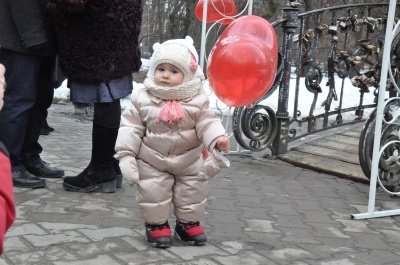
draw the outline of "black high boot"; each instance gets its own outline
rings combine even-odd
[[[94,123],[92,133],[92,157],[89,166],[81,173],[75,177],[68,177],[64,178],[63,187],[67,190],[79,192],[115,192],[117,183],[117,175],[114,166],[115,160],[113,156],[115,153],[114,148],[118,132],[118,128],[108,128]]]

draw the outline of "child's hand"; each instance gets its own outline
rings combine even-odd
[[[139,180],[139,173],[136,160],[133,156],[127,155],[126,155],[119,160],[119,165],[122,174],[127,183],[132,186],[137,184]]]
[[[217,139],[216,147],[220,150],[226,153],[230,150],[230,142],[229,138],[225,136],[222,136]]]

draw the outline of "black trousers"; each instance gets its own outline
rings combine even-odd
[[[43,150],[38,141],[42,127],[47,117],[47,110],[51,105],[54,93],[54,88],[52,78],[55,65],[55,56],[38,56],[20,53],[5,49],[2,49],[0,55],[0,63],[4,64],[6,68],[5,79],[6,77],[7,87],[4,97],[4,106],[0,113],[0,139],[5,145],[9,151],[13,171],[23,170],[28,166],[34,165],[40,161],[40,154]]]

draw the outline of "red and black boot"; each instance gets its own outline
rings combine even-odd
[[[207,237],[204,233],[204,229],[201,227],[199,222],[194,222],[184,223],[177,220],[176,221],[175,232],[174,234],[175,238],[179,239],[186,242],[188,245],[195,246],[199,246],[204,245],[207,241]]]
[[[145,225],[146,229],[146,237],[151,246],[155,247],[156,248],[167,248],[171,246],[171,242],[172,242],[170,226],[169,225],[167,221],[166,223],[159,225],[151,225],[146,223]]]

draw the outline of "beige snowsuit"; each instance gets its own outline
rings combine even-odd
[[[223,168],[229,166],[229,161],[214,149],[217,138],[226,134],[220,120],[209,106],[209,100],[203,89],[191,99],[178,101],[185,112],[185,118],[177,124],[170,124],[163,122],[157,122],[156,118],[166,101],[152,95],[145,87],[132,96],[131,103],[124,111],[121,118],[121,123],[115,149],[117,153],[115,157],[120,160],[120,167],[125,180],[131,185],[137,184],[137,193],[136,197],[139,204],[142,217],[148,224],[161,224],[166,222],[170,216],[173,206],[175,217],[184,222],[199,222],[203,217],[209,191],[208,180],[214,176]],[[202,156],[202,150],[204,146],[212,152],[205,161]]]

